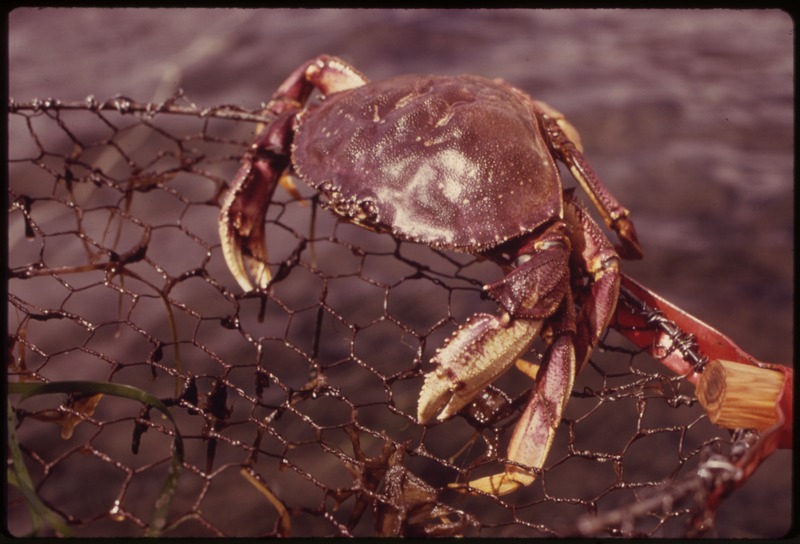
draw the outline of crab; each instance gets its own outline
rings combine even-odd
[[[511,435],[503,471],[459,486],[501,496],[531,483],[542,468],[573,387],[574,377],[596,347],[616,308],[620,282],[620,258],[641,258],[642,252],[630,214],[605,187],[583,156],[579,134],[560,112],[501,80],[474,76],[404,75],[372,83],[346,61],[325,54],[301,64],[276,91],[265,110],[272,118],[246,153],[222,205],[219,228],[224,258],[243,290],[268,289],[271,280],[265,240],[265,215],[275,189],[290,176],[298,177],[325,197],[325,205],[342,219],[368,229],[437,248],[464,252],[498,263],[505,277],[483,288],[499,307],[497,314],[477,313],[464,322],[435,354],[419,395],[417,419],[422,425],[454,416],[500,375],[519,362],[540,335],[546,344],[529,399]],[[564,163],[619,240],[615,246],[561,180],[557,161]],[[322,99],[310,100],[315,89]]]

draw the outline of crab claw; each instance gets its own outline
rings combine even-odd
[[[231,272],[243,290],[250,291],[257,286],[265,289],[271,279],[269,270],[266,265],[267,255],[264,232],[264,224],[266,205],[258,205],[258,197],[264,195],[253,195],[263,184],[254,183],[254,166],[249,162],[242,165],[233,183],[233,188],[228,194],[224,202],[219,223],[219,232],[224,258]]]
[[[470,402],[489,384],[514,364],[520,356],[529,349],[542,325],[542,321],[522,319],[510,320],[507,315],[501,318],[488,314],[481,313],[473,316],[438,350],[432,361],[438,367],[427,375],[419,397],[418,410],[418,421],[423,424],[429,421],[438,412],[437,420],[448,419]]]
[[[249,291],[257,287],[263,289],[269,285],[271,274],[267,264],[268,256],[265,233],[265,222],[266,212],[275,190],[289,164],[288,150],[290,146],[292,114],[287,113],[277,117],[270,125],[261,132],[245,156],[225,198],[219,220],[219,231],[224,258],[230,270],[243,290]]]

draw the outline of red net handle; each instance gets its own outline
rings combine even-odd
[[[780,372],[784,375],[783,387],[778,397],[776,409],[778,413],[777,424],[763,431],[759,447],[762,459],[778,448],[792,449],[793,409],[793,369],[787,366],[759,361],[744,351],[729,338],[714,328],[674,305],[628,276],[622,275],[622,290],[630,293],[652,311],[658,312],[678,327],[681,332],[692,334],[698,352],[710,360],[723,360],[755,366]],[[676,340],[663,330],[652,326],[644,307],[637,308],[632,304],[621,301],[618,305],[614,327],[633,343],[646,350],[657,360],[678,374],[685,375],[689,381],[696,384],[700,374],[694,371],[694,364],[674,345]]]

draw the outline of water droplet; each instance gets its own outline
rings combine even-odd
[[[125,520],[125,515],[121,511],[120,504],[119,500],[115,500],[113,507],[109,511],[109,515],[111,519],[115,521],[120,522]]]

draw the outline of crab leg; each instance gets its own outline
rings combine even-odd
[[[567,121],[562,113],[542,101],[535,101],[536,106],[540,109],[546,135],[556,155],[567,165],[570,171],[588,195],[603,218],[606,225],[617,233],[621,243],[616,249],[621,256],[630,259],[641,259],[643,254],[634,225],[628,217],[630,213],[609,191],[588,163],[582,153],[582,147],[578,133],[572,124]]]
[[[581,205],[576,201],[570,192],[565,192],[564,205],[565,221],[573,227],[569,232],[574,255],[579,259],[581,267],[592,277],[588,295],[580,294],[578,302],[580,308],[577,320],[576,352],[579,372],[610,323],[616,309],[621,279],[618,255],[600,228]]]
[[[553,339],[545,354],[544,362],[538,374],[531,396],[516,425],[509,444],[507,458],[513,463],[508,463],[503,472],[467,482],[468,487],[496,495],[508,494],[523,486],[531,485],[536,476],[534,470],[542,468],[550,449],[564,409],[570,397],[576,372],[576,361],[574,344],[575,328],[575,316],[571,298],[566,296],[552,330]]]
[[[223,203],[219,224],[219,230],[224,258],[240,286],[246,291],[256,288],[266,289],[271,279],[267,262],[267,251],[264,227],[266,212],[277,184],[290,165],[291,148],[294,119],[308,100],[313,90],[317,89],[325,95],[357,87],[366,83],[366,78],[339,58],[323,55],[306,62],[291,74],[275,93],[266,108],[266,113],[276,115],[275,119],[266,126],[244,157],[241,166]]]

